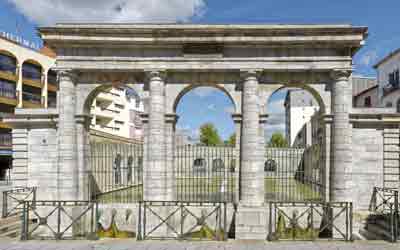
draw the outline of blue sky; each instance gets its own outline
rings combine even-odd
[[[375,0],[256,0],[249,1],[235,0],[216,0],[212,1],[200,0],[154,0],[150,1],[144,0],[39,0],[32,1],[20,0],[0,0],[0,30],[16,33],[27,39],[40,43],[35,29],[36,25],[46,25],[53,24],[58,21],[82,21],[86,22],[95,21],[118,22],[155,21],[182,21],[200,23],[283,23],[288,24],[347,23],[369,27],[369,37],[366,44],[355,57],[355,73],[370,76],[376,75],[371,66],[382,57],[400,46],[400,31],[399,27],[400,1],[396,0],[379,1]],[[182,119],[181,127],[189,127],[195,133],[198,125],[205,121],[217,121],[216,117],[226,114],[225,110],[226,102],[222,94],[214,91],[208,91],[210,95],[205,98],[191,93],[181,101],[189,104],[180,110]],[[197,114],[191,111],[202,102],[216,106],[218,110],[214,112],[204,112],[204,119],[200,120]],[[217,126],[224,138],[233,132],[232,121],[226,118],[218,120]],[[282,94],[274,101],[282,103]],[[206,107],[205,103],[200,107]],[[276,111],[282,112],[282,109]]]

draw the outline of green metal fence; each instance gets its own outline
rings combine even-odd
[[[176,147],[174,160],[176,181],[176,190],[177,200],[182,201],[186,201],[231,202],[235,201],[237,184],[237,160],[235,148],[222,146],[213,147],[190,145]]]
[[[323,188],[322,181],[322,167],[321,154],[319,145],[314,145],[307,148],[266,148],[265,153],[264,173],[265,177],[265,197],[266,201],[310,201],[321,200]]]
[[[128,203],[140,200],[142,200],[143,186],[143,144],[125,143],[113,143],[91,142],[90,163],[91,168],[89,172],[90,186],[90,192],[93,200],[97,200],[101,203],[110,203],[114,202],[119,203]]]

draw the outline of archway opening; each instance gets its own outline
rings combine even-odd
[[[90,147],[89,162],[90,168],[89,179],[90,185],[89,189],[91,198],[103,203],[124,203],[142,200],[143,190],[143,125],[141,119],[141,115],[144,111],[144,107],[143,102],[136,91],[128,85],[114,85],[110,84],[98,87],[89,94],[85,104],[85,112],[90,113],[89,139]]]
[[[175,187],[178,200],[187,201],[234,201],[236,193],[235,191],[237,178],[237,171],[235,167],[238,156],[235,148],[236,142],[235,125],[231,116],[235,111],[235,104],[232,98],[226,90],[220,86],[200,86],[192,87],[192,86],[183,90],[178,96],[174,105],[174,109],[179,118],[175,130],[175,144],[174,171],[176,176]]]
[[[324,164],[323,160],[324,138],[324,128],[320,118],[325,111],[325,107],[322,99],[316,91],[310,91],[310,85],[305,88],[291,87],[283,86],[277,90],[269,97],[267,105],[267,112],[269,116],[265,128],[265,138],[266,142],[264,155],[266,200],[281,201],[302,201],[319,200],[323,199],[323,178]]]

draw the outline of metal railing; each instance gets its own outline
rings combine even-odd
[[[265,201],[322,201],[322,193],[324,189],[322,179],[323,169],[321,158],[321,146],[317,144],[306,148],[289,148],[291,147],[281,148],[267,147],[265,150],[264,174],[265,196]]]
[[[5,97],[12,99],[16,99],[17,94],[15,93],[17,93],[15,89],[5,88],[0,87],[0,96]]]
[[[187,145],[185,146],[177,146],[175,149],[174,163],[175,169],[169,171],[175,171],[171,175],[176,177],[176,189],[177,199],[181,201],[194,202],[221,202],[219,201],[231,202],[235,201],[237,197],[238,179],[238,168],[235,167],[238,156],[234,147],[224,146],[215,146],[215,147],[196,145]]]
[[[269,234],[267,238],[271,241],[276,240],[304,240],[329,239],[352,241],[352,232],[353,208],[351,202],[270,202],[269,207]]]
[[[134,143],[110,143],[90,142],[90,157],[91,169],[89,173],[91,197],[105,203],[115,202],[116,203],[125,203],[133,201],[142,200],[143,194],[142,190],[143,176],[143,145]]]
[[[28,101],[34,103],[41,104],[42,97],[40,96],[42,95],[33,94],[28,92],[24,92],[22,93],[23,95],[23,99],[24,101]]]
[[[227,239],[227,204],[223,202],[219,203],[180,202],[162,201],[145,201],[140,203],[139,213],[138,240],[156,239],[197,240],[211,240],[222,241]]]
[[[21,240],[42,239],[53,239],[57,240],[70,239],[77,239],[84,238],[92,240],[97,239],[96,230],[97,232],[97,215],[98,207],[96,202],[80,201],[24,201],[23,206],[22,221]]]
[[[396,242],[399,237],[399,217],[400,213],[399,208],[399,193],[397,190],[388,188],[374,187],[369,209],[372,212],[379,215],[382,215],[384,219],[389,219],[390,228],[391,242]]]
[[[35,187],[22,187],[18,188],[14,188],[10,190],[3,191],[2,217],[3,218],[9,217],[15,215],[16,215],[23,211],[23,203],[26,201],[31,201],[33,205],[34,203],[35,205],[36,198],[36,194],[37,188]]]

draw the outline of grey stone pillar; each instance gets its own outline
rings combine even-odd
[[[248,71],[243,73],[242,108],[242,120],[241,143],[241,203],[249,205],[259,206],[264,203],[264,179],[262,162],[260,158],[260,152],[259,148],[260,144],[259,135],[259,117],[260,113],[258,91],[258,71]]]
[[[349,103],[352,99],[349,89],[349,78],[351,74],[351,71],[345,70],[336,70],[332,72],[333,81],[332,86],[332,112],[333,116],[332,127],[332,165],[330,169],[330,201],[351,201],[352,175],[352,140],[351,142],[352,128],[349,118]]]
[[[58,149],[59,153],[58,160],[58,199],[67,200],[73,200],[78,198],[78,180],[77,157],[77,139],[75,115],[76,102],[75,87],[76,76],[74,72],[70,71],[59,71],[59,102],[58,109],[59,113],[58,132]]]
[[[166,180],[166,200],[176,200],[175,185],[176,187],[176,180],[174,164],[175,142],[175,126],[177,122],[178,116],[175,114],[167,114],[166,117],[165,138],[166,142],[166,169],[167,173]]]
[[[240,165],[240,149],[241,139],[240,141],[241,135],[241,131],[242,115],[240,114],[234,114],[233,113],[232,118],[235,124],[235,132],[236,136],[235,149],[235,170],[234,174],[235,178],[235,197],[234,202],[237,203],[239,202],[240,196],[239,192],[240,188],[240,170],[241,172]]]
[[[78,190],[79,188],[78,196],[79,200],[89,200],[90,198],[91,192],[89,184],[89,171],[91,168],[90,163],[91,165],[90,156],[90,141],[89,134],[91,118],[89,115],[80,115],[76,117],[77,142],[77,160],[78,182]]]
[[[147,137],[147,154],[145,167],[146,177],[144,185],[144,199],[146,200],[161,201],[166,199],[166,177],[165,140],[165,104],[164,100],[165,96],[165,89],[163,75],[160,71],[153,71],[148,72],[149,86],[149,113]]]

